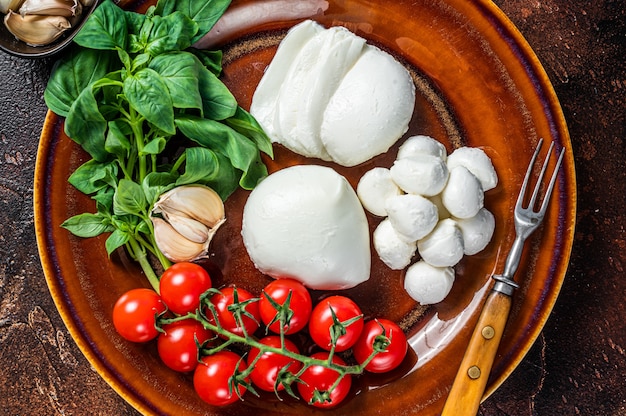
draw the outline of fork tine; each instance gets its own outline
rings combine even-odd
[[[543,143],[543,139],[541,138],[538,143],[534,153],[529,163],[517,200],[515,209],[518,210],[522,209],[523,202],[527,192],[528,184],[536,160]]]
[[[544,215],[548,205],[558,174],[564,155],[563,148],[560,153],[551,177],[549,185],[546,191],[542,205],[539,213],[542,217]]]
[[[552,151],[554,147],[554,142],[551,142],[550,146],[548,150],[540,172],[537,178],[535,186],[530,200],[528,206],[529,209],[534,210],[536,203],[537,197],[539,193],[540,189],[547,167],[552,155]]]

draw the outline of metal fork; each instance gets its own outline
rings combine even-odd
[[[514,218],[516,237],[506,260],[503,274],[492,276],[496,282],[486,300],[445,404],[441,416],[453,416],[476,415],[480,404],[509,313],[514,289],[520,286],[512,279],[519,265],[525,241],[541,224],[546,212],[565,152],[561,151],[540,205],[538,199],[546,170],[554,148],[554,141],[551,144],[531,196],[526,206],[527,193],[532,172],[543,142],[540,140],[529,164],[514,210]]]

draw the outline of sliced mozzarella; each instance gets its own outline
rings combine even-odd
[[[371,265],[369,230],[365,213],[354,191],[346,179],[330,168],[312,165],[288,167],[267,177],[252,191],[244,207],[242,226],[243,241],[250,257],[260,271],[273,277],[291,277],[299,280],[312,289],[330,290],[350,288],[368,279]]]
[[[414,157],[405,159],[397,159],[394,163],[390,170],[393,179],[404,192],[426,196],[431,196],[436,195],[442,191],[446,185],[449,174],[448,169],[445,163],[441,158],[429,155],[415,155]]]
[[[455,278],[454,270],[450,267],[435,267],[423,261],[419,261],[408,268],[405,276],[404,287],[408,294],[415,300],[423,305],[435,304],[443,301],[450,291],[453,285]]]
[[[457,166],[463,166],[475,175],[480,180],[483,191],[487,191],[496,187],[498,179],[495,169],[490,159],[482,149],[474,147],[460,147],[453,152],[449,157],[447,163],[450,170]]]
[[[373,234],[373,244],[376,251],[381,260],[390,268],[394,270],[401,270],[410,264],[411,258],[415,255],[417,246],[416,242],[407,242],[400,237],[387,218],[378,225]]]
[[[365,173],[361,178],[357,186],[357,194],[365,209],[371,213],[378,216],[386,216],[387,214],[385,207],[386,200],[391,197],[401,194],[401,190],[392,179],[389,169],[380,167],[376,167]]]
[[[441,195],[442,201],[445,207],[452,216],[459,218],[471,218],[477,214],[484,204],[484,193],[480,181],[468,170],[462,166],[456,166],[450,172],[448,183]]]
[[[385,207],[389,220],[402,239],[414,242],[424,237],[432,231],[437,224],[439,219],[437,207],[430,201],[422,196],[410,194],[404,194],[402,195],[394,196],[387,199]]]
[[[420,135],[410,137],[398,148],[397,159],[411,158],[417,155],[429,155],[441,158],[445,162],[447,158],[447,152],[444,145],[430,136]]]
[[[461,231],[454,220],[450,219],[445,219],[440,221],[431,233],[418,241],[418,250],[423,260],[435,267],[451,267],[457,264],[462,258],[464,253],[463,238]]]

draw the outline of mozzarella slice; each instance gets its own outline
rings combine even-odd
[[[260,271],[275,278],[290,277],[299,280],[312,289],[335,290],[353,287],[369,278],[371,263],[369,229],[365,213],[354,191],[345,178],[329,168],[315,165],[305,165],[286,168],[267,177],[252,191],[244,207],[242,226],[243,241],[250,257]]]

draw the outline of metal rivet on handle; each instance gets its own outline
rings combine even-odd
[[[482,330],[482,332],[481,332],[483,337],[488,340],[493,338],[495,334],[495,331],[493,327],[489,326],[485,326]]]
[[[481,371],[479,367],[477,366],[473,366],[468,369],[468,376],[472,379],[477,379],[480,377],[481,373]]]

